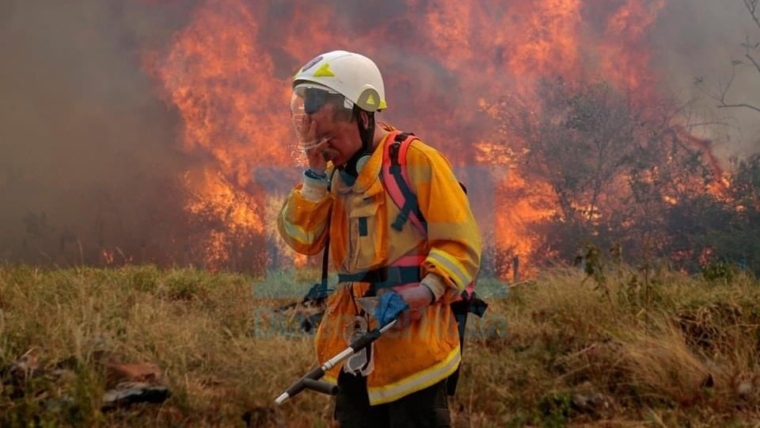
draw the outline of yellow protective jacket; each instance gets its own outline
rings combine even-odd
[[[390,227],[399,210],[385,190],[380,178],[384,148],[398,132],[387,126],[391,132],[383,139],[361,171],[353,186],[348,187],[339,174],[334,174],[330,192],[314,203],[300,194],[304,184],[297,185],[289,194],[278,217],[278,228],[286,243],[300,254],[315,255],[324,248],[328,229],[330,234],[330,256],[333,268],[340,273],[355,273],[389,265],[405,256],[418,256],[422,259],[420,277],[433,272],[445,280],[448,292],[435,303],[427,308],[422,318],[402,331],[388,331],[373,344],[374,370],[366,377],[370,405],[390,402],[444,380],[456,370],[460,362],[460,344],[456,322],[449,305],[474,278],[479,270],[481,251],[481,237],[467,198],[452,171],[450,163],[440,152],[418,140],[411,143],[407,152],[407,169],[413,190],[417,196],[420,210],[427,223],[428,235],[424,236],[408,222],[398,231]],[[327,308],[316,334],[315,343],[318,360],[321,364],[348,347],[344,332],[357,314],[356,298],[362,297],[369,287],[367,283],[343,282],[327,300]],[[340,366],[325,374],[325,381],[336,384]]]

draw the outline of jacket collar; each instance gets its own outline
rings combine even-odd
[[[388,133],[380,142],[375,149],[369,159],[361,169],[358,176],[352,186],[349,184],[352,177],[344,177],[341,173],[337,182],[336,191],[340,193],[346,193],[350,191],[357,193],[365,193],[372,188],[379,180],[382,166],[385,147],[388,141],[394,138],[398,132],[394,131]]]

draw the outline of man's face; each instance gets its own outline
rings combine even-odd
[[[336,105],[328,103],[315,112],[309,115],[309,119],[316,123],[316,136],[318,141],[323,138],[327,140],[325,144],[321,149],[322,153],[326,160],[332,161],[334,165],[340,166],[346,163],[361,147],[361,139],[355,121],[344,120],[344,117],[336,117]]]

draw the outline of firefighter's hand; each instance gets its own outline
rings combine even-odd
[[[316,173],[325,173],[327,163],[323,153],[325,146],[326,140],[322,138],[318,138],[316,134],[316,121],[312,120],[309,115],[303,115],[299,133],[299,139],[307,148],[305,152],[308,162],[309,168]]]
[[[428,307],[433,301],[434,295],[428,287],[420,283],[416,286],[397,291],[401,297],[408,305],[408,309],[403,312],[399,317],[396,326],[392,329],[397,330],[404,329],[414,322],[420,320]]]
[[[403,299],[401,295],[391,290],[380,295],[378,299],[378,304],[375,311],[375,317],[381,327],[383,327],[394,320],[399,319],[401,315],[409,309],[409,304]]]

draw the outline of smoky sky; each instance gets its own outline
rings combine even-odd
[[[742,0],[677,0],[667,2],[650,36],[653,45],[656,49],[655,65],[664,77],[665,86],[663,90],[673,94],[681,103],[690,105],[698,116],[693,118],[694,122],[718,122],[722,124],[697,130],[714,141],[716,153],[723,159],[733,155],[743,156],[760,151],[760,113],[747,108],[729,109],[716,109],[718,103],[709,95],[717,93],[724,87],[732,74],[732,61],[741,60],[743,64],[738,64],[734,81],[726,95],[729,103],[745,103],[760,107],[760,70],[753,69],[746,58],[746,48],[741,46],[748,41],[752,44],[760,42],[760,29],[752,20]],[[760,50],[754,50],[754,57],[760,60]]]
[[[177,149],[177,136],[182,127],[176,111],[158,96],[159,90],[141,68],[141,53],[148,49],[164,49],[171,41],[172,35],[191,19],[196,0],[1,0],[0,5],[0,259],[56,260],[56,253],[85,252],[97,247],[148,247],[162,240],[171,239],[173,219],[181,210],[182,199],[174,181],[193,160]],[[707,84],[716,84],[731,71],[730,61],[743,53],[739,45],[748,35],[760,42],[760,29],[754,26],[740,0],[670,0],[650,34],[657,66],[665,75],[666,90],[672,91],[682,102],[698,98],[703,115],[716,115],[733,124],[721,148],[727,153],[758,150],[760,114],[746,110],[716,110],[713,103],[694,87],[695,78],[703,78]],[[339,4],[342,27],[352,32],[369,22],[376,26],[386,18],[408,12],[404,1],[368,2],[342,2],[327,1],[324,7]],[[744,102],[760,103],[760,74],[744,68],[732,94]],[[291,1],[272,2],[271,16],[286,19]],[[301,58],[290,61],[298,65],[310,58]]]
[[[82,260],[93,243],[112,247],[133,242],[143,246],[157,232],[156,217],[159,204],[170,199],[164,193],[184,161],[172,146],[178,123],[174,113],[156,97],[150,82],[140,69],[140,49],[144,46],[159,46],[186,17],[181,11],[135,3],[128,7],[118,0],[80,0],[72,2],[25,0],[2,0],[0,9],[0,257],[56,260],[63,252],[76,251]]]

